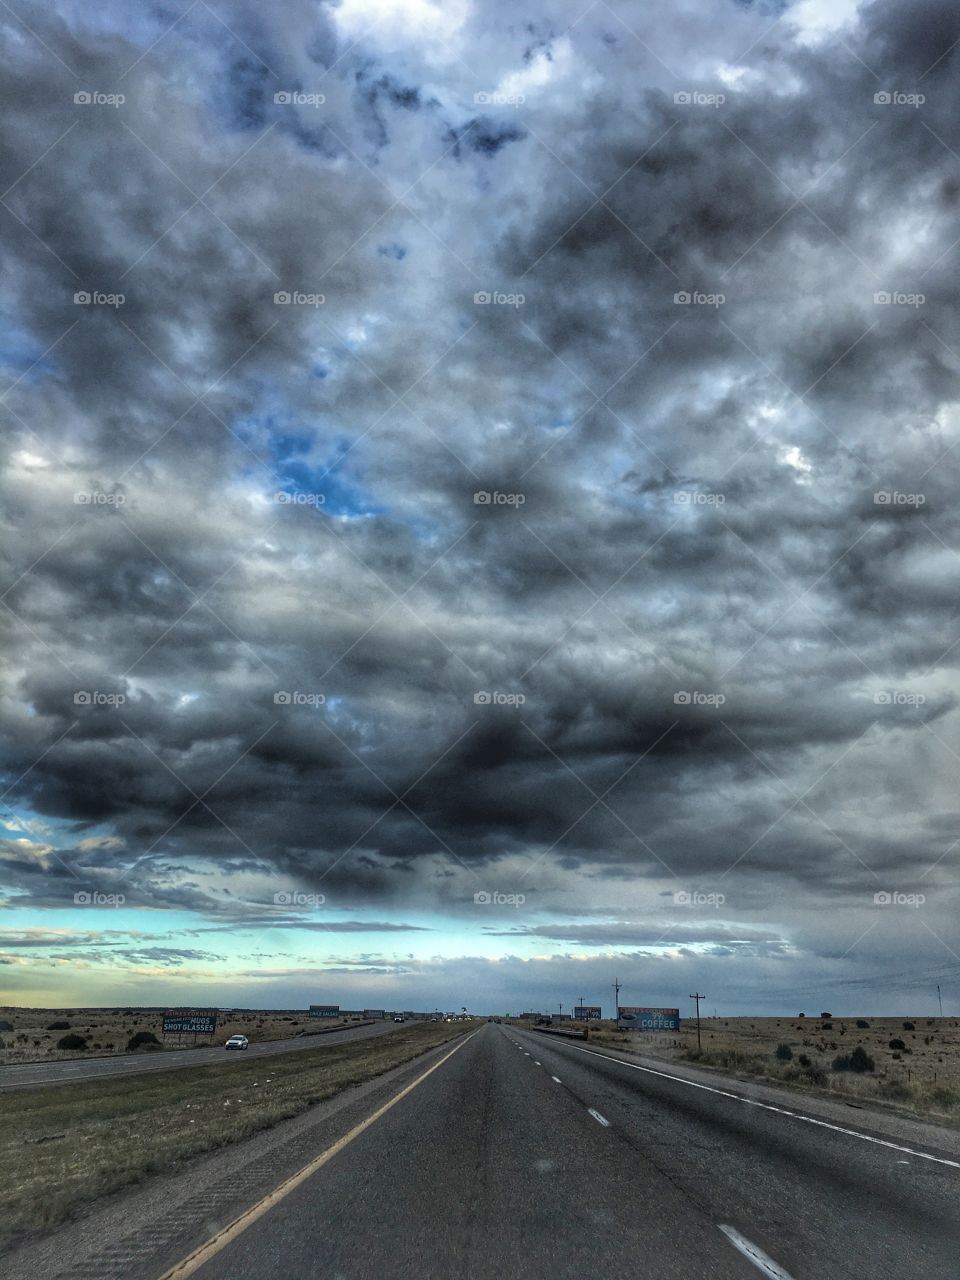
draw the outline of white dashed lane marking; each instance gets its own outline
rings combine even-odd
[[[757,1246],[743,1236],[729,1225],[719,1224],[719,1228],[727,1237],[736,1249],[770,1280],[792,1280],[792,1277]]]

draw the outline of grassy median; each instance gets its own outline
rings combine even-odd
[[[226,1054],[222,1063],[114,1079],[0,1094],[0,1248],[24,1233],[50,1229],[78,1208],[104,1194],[171,1167],[182,1159],[232,1143],[299,1113],[351,1085],[359,1084],[476,1028],[477,1023],[413,1023],[384,1036],[311,1050],[246,1060],[240,1054]]]

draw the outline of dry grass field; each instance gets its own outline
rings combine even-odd
[[[170,1036],[164,1041],[162,1033],[162,1010],[126,1009],[37,1009],[0,1006],[0,1065],[127,1053],[131,1037],[141,1033],[152,1034],[160,1044],[142,1046],[136,1051],[145,1052],[194,1047],[193,1035]],[[243,1033],[253,1042],[271,1041],[344,1025],[347,1020],[310,1019],[305,1013],[282,1011],[237,1011],[221,1014],[215,1035],[196,1037],[196,1047],[223,1044],[232,1034]],[[60,1040],[69,1035],[82,1036],[87,1048],[68,1050],[57,1048]]]
[[[301,1112],[345,1088],[367,1080],[475,1029],[475,1023],[409,1023],[387,1036],[333,1045],[317,1050],[247,1059],[243,1054],[225,1055],[223,1062],[118,1079],[93,1080],[52,1089],[23,1090],[0,1095],[0,1251],[25,1233],[48,1230],[93,1199],[173,1166],[190,1156],[228,1145]]]
[[[618,1034],[613,1021],[591,1026],[589,1039],[669,1060],[694,1062],[732,1074],[808,1090],[835,1093],[865,1102],[893,1104],[942,1121],[960,1123],[960,1020],[953,1018],[900,1017],[701,1018],[701,1049],[698,1053],[695,1019],[681,1019],[681,1034]],[[874,1062],[873,1070],[837,1069],[836,1061],[851,1057],[858,1047]]]

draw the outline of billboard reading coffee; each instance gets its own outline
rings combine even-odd
[[[678,1008],[641,1007],[624,1006],[618,1008],[619,1019],[624,1029],[642,1031],[680,1031],[680,1016]]]

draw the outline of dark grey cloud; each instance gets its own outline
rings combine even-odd
[[[957,429],[957,11],[943,0],[864,4],[842,32],[804,30],[799,12],[705,0],[679,15],[557,4],[522,15],[477,5],[436,44],[431,30],[367,29],[356,6],[215,4],[180,14],[62,3],[5,15],[3,269],[3,500],[4,769],[9,839],[0,853],[5,901],[46,911],[87,887],[124,892],[135,905],[271,923],[274,894],[289,884],[358,916],[322,930],[419,930],[401,919],[415,906],[474,926],[477,889],[523,892],[543,918],[522,936],[589,945],[647,945],[617,931],[624,911],[663,910],[670,944],[795,943],[827,912],[836,956],[854,946],[876,891],[925,892],[931,949],[948,950],[956,903]],[[661,895],[697,885],[726,896],[720,924],[679,927]],[[617,884],[623,909],[578,931],[549,921],[608,902]],[[78,291],[124,294],[122,306],[74,303]],[[77,91],[126,95],[121,106],[73,102]],[[325,297],[321,305],[274,302],[279,292]],[[675,99],[723,94],[720,106]]]

